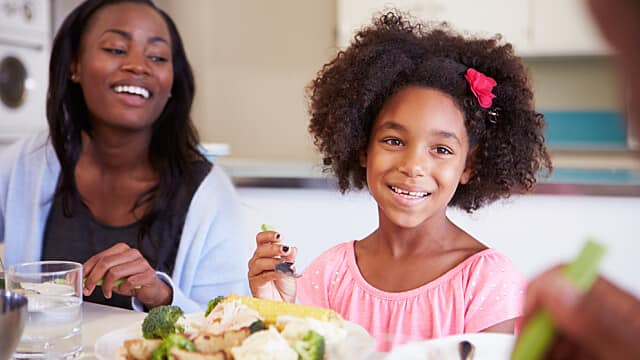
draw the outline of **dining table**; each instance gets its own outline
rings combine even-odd
[[[83,302],[82,307],[82,322],[81,329],[83,349],[80,359],[97,359],[94,350],[94,346],[97,340],[102,336],[114,330],[117,330],[143,320],[147,313],[87,302]]]

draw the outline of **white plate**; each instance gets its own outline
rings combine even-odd
[[[96,342],[94,346],[94,351],[97,358],[101,360],[111,360],[118,359],[118,350],[122,347],[125,340],[143,337],[141,327],[143,321],[138,321],[120,329],[112,331],[100,337]],[[184,319],[179,322],[185,324],[194,322],[197,323],[201,323],[203,318],[203,312],[186,314]]]
[[[365,359],[373,353],[375,349],[375,339],[368,334],[366,330],[357,324],[345,321],[345,328],[348,337],[342,342],[342,346],[338,346],[330,359]],[[111,360],[118,359],[118,351],[122,346],[126,339],[142,338],[141,325],[143,321],[138,321],[124,328],[112,331],[100,337],[95,344],[94,351],[97,358],[101,360]],[[195,323],[201,323],[203,320],[203,312],[185,314],[186,319],[180,322],[184,324]]]
[[[474,345],[475,349],[475,353],[474,360],[509,360],[515,340],[515,336],[507,334],[491,333],[474,333],[457,335],[431,340],[412,342],[396,347],[393,351],[388,354],[385,360],[409,360],[413,359],[454,360],[460,359],[458,348],[459,343],[464,340],[468,341]]]

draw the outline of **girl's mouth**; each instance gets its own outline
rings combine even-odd
[[[405,198],[410,199],[421,199],[426,197],[430,195],[431,194],[427,192],[417,191],[411,191],[399,188],[400,187],[393,186],[389,186],[390,189],[395,193]]]

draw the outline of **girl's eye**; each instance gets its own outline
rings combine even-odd
[[[402,144],[402,143],[399,139],[395,138],[388,138],[383,140],[383,142],[386,144],[394,146],[401,146]]]
[[[168,59],[164,57],[158,56],[149,56],[148,58],[153,62],[155,62],[164,63],[168,61]]]
[[[121,49],[117,48],[103,48],[103,50],[109,53],[116,55],[120,55],[125,54],[125,51]]]
[[[437,148],[436,146],[436,152],[439,154],[446,155],[450,155],[454,153],[449,149],[446,147],[442,146],[438,146]]]

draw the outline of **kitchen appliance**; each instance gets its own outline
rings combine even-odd
[[[46,127],[45,105],[48,77],[48,67],[50,48],[51,19],[50,0],[0,0],[0,147],[9,143],[20,137],[26,136]]]

